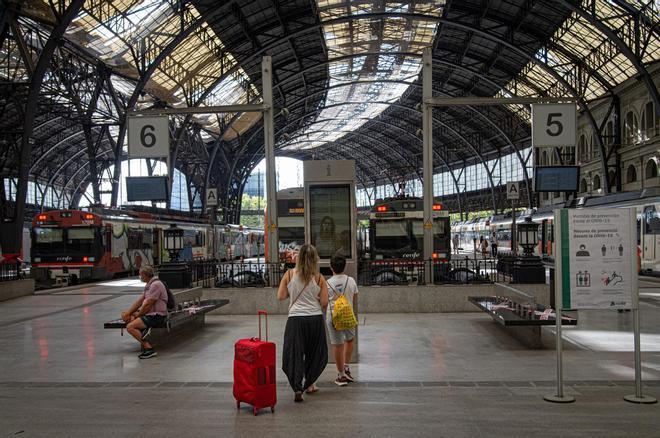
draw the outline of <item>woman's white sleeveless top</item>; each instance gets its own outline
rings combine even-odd
[[[287,286],[289,297],[289,316],[307,316],[322,315],[323,313],[318,297],[320,292],[320,287],[317,283],[317,278],[315,275],[310,281],[306,288],[297,274],[293,274]],[[301,292],[304,287],[304,291],[292,306],[291,304]]]

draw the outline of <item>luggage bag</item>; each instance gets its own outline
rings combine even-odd
[[[259,310],[259,337],[238,340],[235,345],[234,376],[233,394],[236,400],[238,410],[242,402],[252,405],[254,416],[258,414],[259,409],[270,407],[273,413],[276,403],[275,348],[274,342],[268,342],[268,324],[266,311]],[[261,341],[261,315],[265,315],[266,341]]]

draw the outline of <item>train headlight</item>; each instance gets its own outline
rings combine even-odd
[[[32,260],[36,263],[40,263],[41,262],[41,258],[40,257],[36,257]]]
[[[95,257],[87,257],[87,260],[90,262],[95,262]]]

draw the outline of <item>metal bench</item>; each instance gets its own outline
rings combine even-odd
[[[541,327],[545,325],[556,325],[555,313],[552,308],[533,302],[521,303],[504,296],[479,296],[475,297],[468,297],[469,301],[488,314],[510,334],[527,346],[532,349],[542,349]],[[577,325],[577,319],[562,315],[562,325]]]
[[[165,328],[153,328],[149,340],[152,345],[160,345],[173,335],[203,327],[205,324],[205,314],[229,303],[229,300],[225,299],[202,300],[202,287],[193,287],[193,288],[178,290],[172,290],[175,300],[176,305],[175,310],[168,312],[166,324]],[[123,336],[123,331],[126,327],[126,323],[120,318],[115,320],[109,321],[104,323],[104,329],[120,329]]]

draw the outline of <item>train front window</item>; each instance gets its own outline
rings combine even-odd
[[[291,247],[289,249],[293,249],[298,250],[304,243],[305,235],[304,231],[304,227],[288,227],[286,228],[280,228],[278,231],[278,236],[280,243],[280,247],[284,246]]]
[[[34,240],[33,251],[35,254],[56,253],[64,253],[64,243],[63,239],[64,233],[62,228],[43,228],[35,227],[33,230]]]
[[[448,247],[445,244],[445,238],[448,234],[449,228],[449,220],[435,219],[433,225],[434,250],[444,250]],[[423,246],[424,233],[423,222],[420,218],[417,220],[411,220],[412,224],[413,234],[415,238],[416,245],[417,245],[415,249],[422,250]]]
[[[96,235],[95,228],[87,227],[82,228],[69,228],[67,231],[67,239],[66,244],[67,252],[78,253],[93,254],[96,252],[95,247],[95,241]]]
[[[410,247],[410,238],[408,234],[408,230],[407,221],[401,220],[388,220],[384,221],[379,221],[375,222],[375,235],[374,248],[377,250],[394,250],[408,248]]]

